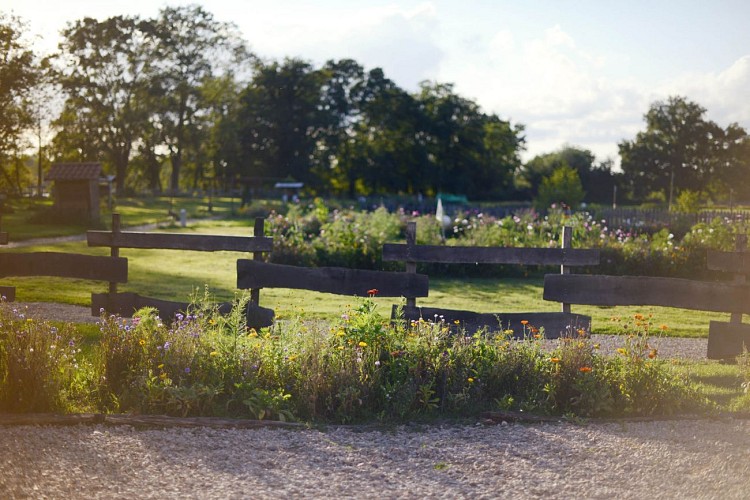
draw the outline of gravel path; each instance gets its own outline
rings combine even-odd
[[[130,427],[81,426],[65,428],[14,427],[0,428],[0,498],[320,498],[329,497],[388,498],[747,498],[750,490],[750,421],[704,421],[630,422],[581,425],[565,424],[515,424],[492,426],[456,426],[358,431],[348,428],[332,428],[327,431],[174,429],[164,430],[135,430]]]

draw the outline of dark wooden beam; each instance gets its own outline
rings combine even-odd
[[[426,275],[395,272],[375,271],[332,267],[310,268],[273,264],[239,258],[237,262],[237,288],[243,289],[274,288],[300,289],[344,295],[366,297],[370,289],[378,289],[378,296],[391,297],[426,297],[428,293],[428,279]]]
[[[152,307],[158,310],[160,317],[166,321],[170,321],[174,319],[177,313],[186,314],[190,306],[187,302],[170,301],[142,296],[138,294],[125,292],[114,294],[100,293],[92,294],[91,312],[93,316],[99,316],[102,310],[110,314],[114,314],[124,317],[131,317],[139,309],[146,307]],[[248,302],[246,313],[246,323],[248,328],[259,328],[271,326],[274,320],[274,311]],[[226,315],[231,311],[233,304],[229,302],[219,303],[219,312]]]
[[[92,293],[92,299],[91,310],[93,316],[99,316],[102,310],[112,314],[116,314],[123,317],[132,317],[133,313],[144,307],[152,307],[158,310],[162,319],[169,320],[173,319],[177,313],[185,314],[190,306],[188,302],[171,301],[147,297],[135,293],[124,292],[115,294],[101,293]],[[221,313],[228,313],[231,309],[231,303],[223,303],[218,306]]]
[[[4,297],[6,302],[14,302],[15,300],[16,291],[15,287],[5,286],[0,286],[0,296]]]
[[[0,277],[19,276],[46,276],[85,279],[123,283],[127,283],[128,260],[123,258],[51,252],[36,252],[34,253],[0,253]]]
[[[530,248],[490,247],[433,246],[429,245],[384,244],[383,249],[383,261],[427,262],[453,264],[509,264],[532,265],[557,265],[574,266],[599,265],[599,250],[591,249]]]
[[[731,359],[735,358],[743,353],[743,349],[750,350],[750,325],[746,324],[735,324],[715,321],[711,321],[709,327],[709,332],[707,352],[708,359]]]
[[[7,245],[9,242],[9,233],[5,232],[0,232],[0,245]]]
[[[104,231],[87,231],[87,237],[88,245],[95,247],[109,247],[155,249],[166,249],[206,251],[271,252],[273,245],[273,238],[261,237],[254,237],[168,233],[125,232],[115,233]]]
[[[543,300],[580,304],[608,306],[643,306],[648,305],[707,311],[745,313],[750,312],[750,286],[672,278],[627,276],[579,275],[556,275],[550,274],[545,276]]]
[[[402,318],[409,323],[420,320],[436,322],[442,322],[455,333],[461,332],[470,335],[482,329],[493,332],[512,330],[514,339],[532,335],[532,327],[543,331],[545,338],[557,338],[561,336],[577,336],[582,329],[588,335],[591,329],[591,318],[585,315],[557,312],[501,313],[478,313],[469,311],[444,309],[425,307],[402,307],[393,305],[392,317],[396,320],[398,311],[402,311]],[[527,321],[525,326],[521,321]]]

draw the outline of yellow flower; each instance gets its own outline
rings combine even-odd
[[[162,369],[164,366],[163,362],[162,364],[159,364],[158,367],[160,369]]]
[[[468,383],[474,383],[474,378],[470,377],[467,379]]]
[[[220,354],[216,351],[212,351],[211,353],[210,351],[210,356],[213,357],[217,356]]]
[[[210,325],[214,325],[215,324],[215,320],[213,319],[209,319],[209,323]]]
[[[460,320],[454,320],[454,324],[457,325],[461,324],[460,323]]]
[[[166,376],[166,373],[161,373],[159,376],[162,380],[166,378],[167,374]]]
[[[255,329],[251,329],[249,333],[248,332],[248,336],[253,338],[258,337],[258,334],[256,330]]]
[[[343,350],[344,348],[344,346],[338,346],[337,349],[339,350]]]
[[[358,344],[359,347],[367,347],[367,343],[363,341],[360,341]]]
[[[145,345],[146,341],[143,339],[142,338],[139,342],[139,343],[141,346]]]
[[[627,350],[624,348],[619,348],[618,347],[617,352],[622,355],[626,355],[627,354]]]

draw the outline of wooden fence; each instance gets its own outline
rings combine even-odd
[[[109,247],[112,259],[118,257],[120,248],[159,249],[188,250],[213,252],[222,251],[252,252],[256,259],[262,258],[263,253],[272,251],[273,240],[264,236],[264,218],[255,219],[254,237],[215,235],[198,235],[174,233],[150,233],[121,231],[119,214],[113,214],[112,223],[112,231],[87,231],[87,241],[89,246],[98,247]],[[177,302],[145,297],[135,293],[117,293],[117,281],[110,281],[109,293],[92,294],[92,315],[98,315],[101,309],[129,318],[137,310],[142,307],[155,307],[163,318],[171,318],[178,312],[186,312],[189,305],[187,302]],[[231,308],[231,303],[220,304],[220,310],[227,311]],[[262,315],[263,311],[254,311],[255,316]],[[252,292],[257,298],[257,291]],[[267,310],[264,315],[269,316]]]
[[[676,226],[688,227],[698,223],[709,223],[716,218],[742,223],[750,223],[750,210],[704,210],[694,213],[687,213],[675,212],[659,208],[649,209],[624,207],[613,209],[609,208],[601,209],[596,212],[597,219],[604,219],[609,228],[654,229],[661,227],[667,227],[672,228]]]
[[[744,345],[750,347],[750,325],[742,324],[742,314],[750,314],[750,287],[746,285],[746,277],[750,268],[750,256],[744,252],[747,240],[743,237],[737,239],[737,252],[708,251],[707,260],[709,269],[737,273],[733,282],[706,282],[684,279],[629,276],[575,275],[546,275],[544,283],[544,299],[579,304],[603,306],[659,306],[695,310],[732,313],[729,323],[711,321],[709,330],[708,359],[719,359],[735,357],[741,353]]]
[[[416,245],[416,223],[412,222],[407,225],[406,244],[385,244],[383,248],[383,261],[400,261],[405,263],[407,275],[416,272],[417,263],[476,264],[560,265],[562,275],[570,272],[570,267],[595,265],[599,264],[599,251],[592,249],[571,249],[571,239],[572,229],[568,227],[563,228],[561,248],[458,247],[421,245]],[[466,331],[475,331],[481,328],[512,330],[516,336],[522,336],[526,331],[525,321],[537,328],[543,327],[547,337],[555,337],[568,334],[582,328],[590,331],[591,317],[571,313],[569,304],[563,301],[560,313],[542,312],[512,313],[479,313],[467,311],[417,307],[416,296],[405,294],[407,302],[402,312],[404,320],[411,322],[421,319],[429,320],[440,319],[448,325],[457,324]],[[398,311],[394,305],[394,314]]]

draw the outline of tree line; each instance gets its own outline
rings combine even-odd
[[[653,104],[646,115],[646,130],[619,144],[622,172],[615,171],[612,160],[598,161],[590,151],[572,145],[521,162],[526,143],[523,126],[486,112],[475,102],[458,94],[450,83],[423,82],[416,92],[406,92],[377,68],[368,69],[352,59],[330,60],[319,67],[295,58],[267,62],[251,52],[233,24],[220,22],[200,6],[163,8],[155,19],[119,15],[102,21],[86,17],[66,25],[56,54],[39,58],[23,40],[25,27],[20,19],[0,15],[0,57],[3,61],[0,88],[0,190],[17,193],[32,179],[23,161],[34,160],[40,173],[51,162],[100,161],[115,178],[119,192],[177,192],[215,187],[229,189],[270,180],[292,179],[303,182],[310,194],[339,196],[456,193],[483,200],[533,199],[574,204],[584,201],[607,203],[619,189],[621,199],[642,200],[661,192],[662,198],[693,190],[714,198],[726,195],[730,187],[738,198],[750,196],[750,141],[745,130],[734,123],[725,129],[705,118],[705,109],[681,96]]]

